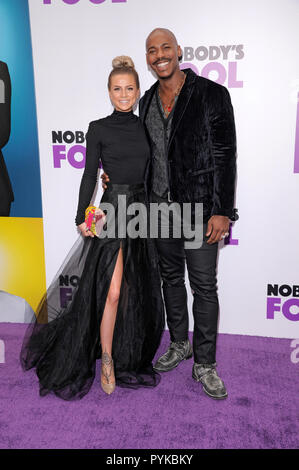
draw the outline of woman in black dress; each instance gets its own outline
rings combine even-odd
[[[23,343],[20,358],[24,370],[35,367],[39,379],[41,396],[51,392],[66,400],[81,398],[89,391],[95,377],[96,359],[102,356],[101,371],[101,386],[108,395],[114,391],[115,385],[132,388],[143,386],[157,386],[161,377],[153,370],[152,361],[159,344],[164,327],[164,310],[157,256],[153,241],[147,236],[129,236],[126,229],[133,217],[127,209],[131,204],[138,203],[148,208],[145,183],[145,174],[150,161],[150,150],[143,126],[139,118],[133,114],[133,107],[139,96],[139,82],[138,75],[130,58],[122,56],[114,59],[108,82],[109,95],[115,110],[110,116],[90,123],[86,138],[86,164],[80,187],[76,223],[82,234],[75,244],[49,287],[36,312],[36,321],[28,327]],[[96,237],[88,228],[85,222],[85,210],[89,206],[96,184],[100,159],[105,172],[109,174],[110,182],[102,197],[100,208],[109,203],[116,213],[107,211],[106,224],[101,235],[111,232],[108,236]],[[65,276],[71,276],[79,281],[73,289],[71,300],[66,303],[61,301],[61,282]],[[147,216],[139,218],[146,226]]]

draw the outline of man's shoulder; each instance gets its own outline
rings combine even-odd
[[[142,105],[147,98],[154,93],[155,88],[157,87],[158,81],[156,81],[149,89],[145,91],[139,102],[139,105],[143,106]]]
[[[203,90],[203,89],[208,93],[224,94],[228,93],[228,92],[227,88],[223,85],[216,82],[205,77],[204,77],[197,75],[195,79],[195,85],[199,90]]]
[[[223,94],[228,93],[227,88],[223,85],[216,82],[205,77],[192,73],[192,84],[197,90],[201,92],[205,91],[206,93],[210,93]],[[140,100],[141,106],[148,97],[152,95],[157,85],[156,81],[148,90],[146,90]]]
[[[192,84],[197,92],[201,94],[204,93],[209,96],[218,98],[225,95],[229,95],[228,89],[223,85],[216,82],[205,77],[200,76],[194,73],[192,75]],[[157,86],[157,82],[155,82],[149,89],[145,91],[139,102],[140,110],[143,105],[147,100],[154,92],[154,91]]]

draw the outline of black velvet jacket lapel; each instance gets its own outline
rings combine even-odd
[[[183,116],[188,104],[193,92],[196,75],[190,70],[192,69],[187,69],[185,83],[178,97],[174,112],[172,123],[172,127],[168,144],[168,150],[169,148],[175,133]]]

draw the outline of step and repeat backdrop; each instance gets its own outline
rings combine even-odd
[[[237,0],[162,0],[62,0],[0,0],[1,31],[0,60],[7,64],[12,82],[12,124],[10,140],[2,149],[15,197],[11,205],[11,214],[0,219],[1,268],[0,287],[3,298],[19,296],[34,309],[36,300],[50,282],[70,249],[79,236],[75,221],[79,187],[85,163],[85,135],[90,121],[106,116],[113,111],[107,91],[107,80],[113,57],[124,54],[131,56],[140,75],[142,95],[156,80],[146,64],[145,41],[147,36],[156,26],[173,30],[183,51],[181,68],[192,68],[196,73],[226,86],[230,92],[235,114],[238,147],[236,204],[241,218],[231,226],[229,239],[219,247],[218,280],[220,304],[219,332],[287,338],[299,337],[299,84],[298,42],[299,0],[254,0],[241,2]],[[12,309],[1,307],[0,321],[13,321]],[[75,283],[71,272],[61,287],[61,295]],[[190,329],[193,330],[192,307],[192,294],[188,284]],[[102,190],[99,183],[92,200],[96,203],[100,201]],[[21,252],[30,254],[20,269]],[[15,226],[11,226],[11,217],[16,219]],[[40,222],[38,230],[32,220]],[[20,18],[24,34],[21,38]]]

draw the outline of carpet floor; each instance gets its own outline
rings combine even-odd
[[[0,449],[271,449],[293,449],[299,447],[299,364],[291,361],[291,340],[237,335],[219,334],[217,348],[218,373],[224,381],[229,395],[227,399],[222,401],[213,400],[204,394],[200,385],[192,379],[192,360],[184,361],[174,370],[163,375],[158,388],[133,390],[117,388],[111,396],[105,395],[100,388],[99,375],[99,360],[97,377],[89,393],[80,401],[66,402],[53,395],[40,397],[38,391],[38,380],[33,370],[23,373],[19,361],[19,353],[26,325],[5,323],[0,323],[0,337],[5,347],[5,356],[0,364]],[[157,356],[165,350],[169,343],[169,333],[165,332]]]

